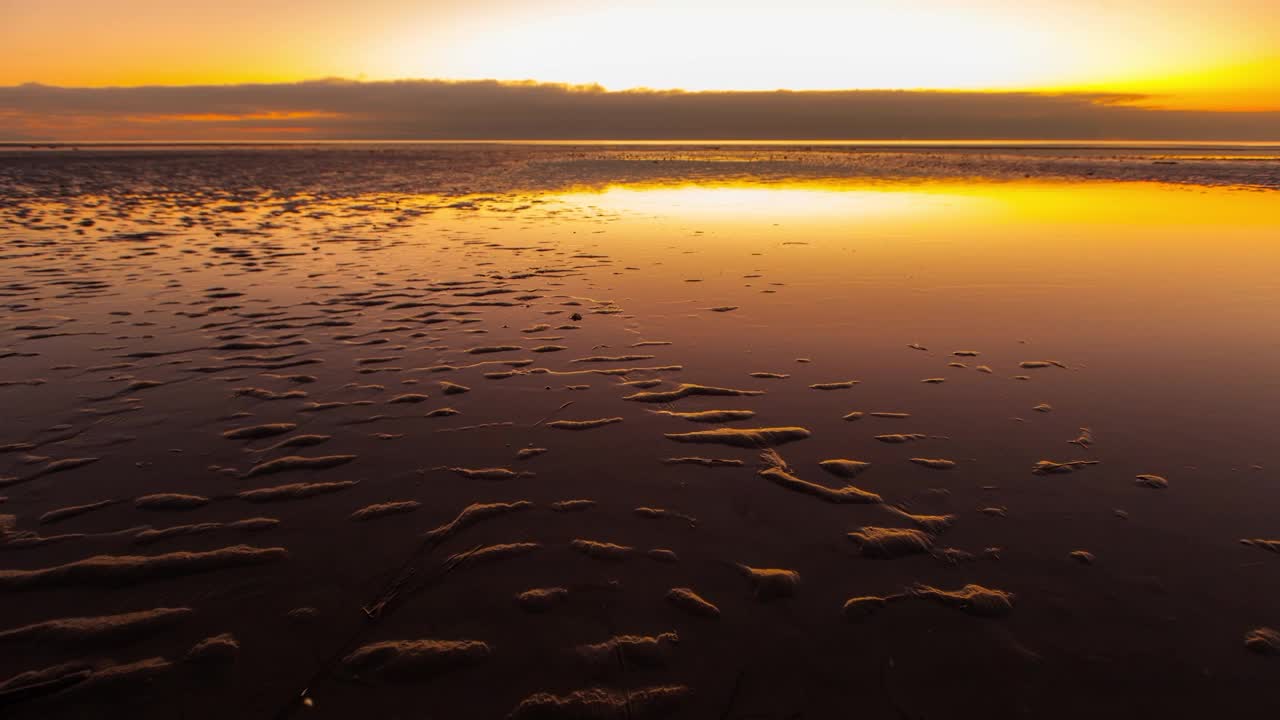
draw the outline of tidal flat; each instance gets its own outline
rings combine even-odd
[[[1280,712],[1280,379],[1280,152],[1273,147],[925,147],[335,144],[331,145],[0,148],[0,716],[18,718],[582,718],[1265,717]]]

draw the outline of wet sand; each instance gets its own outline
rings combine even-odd
[[[1276,159],[1075,152],[835,152],[830,149],[496,148],[117,149],[2,153],[0,157],[0,451],[0,715],[18,718],[327,717],[570,718],[1265,717],[1280,710],[1280,518],[1274,511],[1279,426],[1280,210]]]

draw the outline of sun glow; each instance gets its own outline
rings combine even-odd
[[[649,88],[699,90],[739,90],[877,88],[936,88],[969,89],[1025,86],[1069,71],[1070,61],[1060,40],[1046,30],[1017,27],[1012,21],[975,17],[971,14],[882,7],[830,9],[821,14],[780,14],[773,8],[742,6],[733,11],[703,6],[663,12],[645,8],[602,8],[567,16],[546,15],[491,30],[461,36],[453,46],[423,55],[409,42],[396,51],[387,63],[402,68],[402,74],[416,75],[444,69],[443,76],[550,79],[573,83],[599,83],[610,89]]]
[[[160,0],[130,0],[127,19],[117,4],[86,0],[5,3],[0,31],[0,86],[30,82],[74,86],[287,82],[328,77],[374,80],[413,78],[528,80],[630,89],[736,90],[891,89],[1090,91],[1155,95],[1135,102],[1153,107],[1235,110],[1280,110],[1280,4],[1270,0],[1164,0],[1120,4],[1103,0],[965,0],[617,0],[605,3],[582,0],[368,0],[357,8],[347,0],[314,0],[303,14],[290,4],[234,0],[197,7]]]
[[[859,223],[878,222],[935,224],[974,223],[979,225],[998,215],[1045,223],[1093,224],[1120,227],[1182,227],[1209,224],[1228,229],[1265,227],[1275,223],[1274,199],[1262,193],[1203,193],[1197,190],[1141,183],[1070,184],[1059,181],[1000,183],[948,180],[909,183],[846,178],[807,180],[797,178],[778,183],[741,180],[714,180],[698,183],[646,182],[575,188],[555,194],[555,201],[635,217],[676,217],[696,223],[712,220],[754,226],[766,220],[796,226],[833,224],[857,236],[848,221],[855,216]],[[1169,203],[1170,191],[1197,197],[1195,204]],[[1203,212],[1206,207],[1220,208],[1221,214]]]
[[[653,0],[640,6],[573,7],[561,12],[514,11],[510,22],[493,25],[464,19],[443,44],[428,46],[406,31],[370,58],[383,76],[553,80],[573,84],[597,84],[607,89],[766,90],[893,89],[1087,91],[1160,95],[1144,102],[1164,108],[1280,110],[1280,12],[1251,0],[1239,0],[1242,15],[1205,18],[1184,3],[1165,0],[1152,5],[1174,4],[1166,14],[1153,6],[1150,13],[1109,8],[1096,1],[1032,8],[1002,2],[954,3],[943,0],[887,3],[799,0],[783,13],[774,2],[706,0],[698,3]],[[1260,15],[1249,20],[1244,10]]]

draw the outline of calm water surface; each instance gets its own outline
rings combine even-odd
[[[430,159],[434,192],[403,192],[422,177],[398,174],[382,185],[326,156],[297,167],[250,153],[108,157],[45,166],[28,158],[5,170],[22,181],[0,206],[0,478],[8,545],[0,555],[2,630],[53,619],[191,606],[192,618],[143,636],[30,644],[0,660],[3,677],[74,661],[100,668],[158,656],[170,664],[105,689],[73,689],[11,705],[15,717],[75,717],[116,710],[140,717],[308,714],[501,718],[535,692],[671,687],[679,702],[645,717],[1004,717],[1263,716],[1280,708],[1272,661],[1244,648],[1247,631],[1280,624],[1276,557],[1240,539],[1280,539],[1276,512],[1280,409],[1280,197],[1271,191],[1200,184],[1005,177],[835,177],[735,159],[681,158],[556,158],[516,172],[488,155]],[[717,428],[655,411],[754,410],[728,428],[801,427],[811,436],[773,449],[796,477],[836,489],[848,483],[883,497],[882,505],[836,505],[760,477],[760,447],[680,444],[665,435]],[[216,551],[238,545],[286,548],[283,561],[112,579],[34,580],[21,573],[91,558]],[[485,642],[485,659],[402,678],[353,671],[343,658],[363,644],[428,638]],[[921,584],[952,591],[971,584],[1012,593],[1013,611],[993,619],[913,596],[856,621],[840,611],[849,597],[908,595]],[[905,513],[953,516],[927,552],[888,560],[864,557],[846,535],[865,527],[916,528]],[[592,667],[575,648],[617,636],[668,633],[681,641],[652,666]],[[421,538],[471,504],[522,500],[534,507],[479,523],[426,548]],[[793,597],[761,602],[734,563],[799,572]],[[360,482],[302,499],[255,505],[237,493],[285,483]],[[765,393],[645,403],[625,398],[681,382]],[[211,672],[181,660],[198,640],[232,632],[241,650]],[[337,467],[248,476],[255,464],[287,455],[353,456]],[[663,599],[671,587],[691,587],[721,609],[717,620],[691,616]],[[184,512],[140,510],[133,500],[155,492],[193,494],[210,502]],[[566,587],[568,599],[547,613],[527,613],[512,597],[536,587]],[[536,549],[479,568],[457,559],[484,546],[536,542]],[[576,538],[633,548],[622,561],[601,561],[572,550]],[[370,504],[414,500],[417,510],[362,523],[348,516]],[[223,432],[268,423],[296,424],[288,434],[244,442]],[[818,462],[842,457],[872,464],[854,479],[832,477]],[[54,525],[39,522],[48,511],[107,500],[119,501]],[[144,544],[139,531],[202,523],[221,524]],[[742,461],[736,468],[664,464],[663,459],[692,455]],[[1033,474],[1039,460],[1098,462],[1070,474]],[[585,432],[554,428],[554,420],[622,419]],[[401,591],[376,621],[361,611],[394,586]],[[300,434],[330,436],[316,447],[267,448]],[[281,523],[253,534],[228,524],[261,515]],[[511,468],[505,480],[469,478],[456,469]],[[594,499],[587,512],[553,512],[552,502]],[[98,458],[71,471],[40,473],[65,458]],[[652,547],[674,550],[675,564],[644,557]],[[919,457],[954,461],[947,471],[911,462]],[[1168,479],[1162,490],[1135,482],[1144,473]],[[636,514],[639,506],[668,510],[661,520]],[[516,459],[522,447],[549,449],[531,460]],[[307,687],[315,707],[290,704]],[[876,436],[921,434],[899,445]],[[445,395],[442,379],[471,389]]]

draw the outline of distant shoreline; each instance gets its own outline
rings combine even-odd
[[[582,146],[595,148],[621,146],[709,148],[717,146],[748,147],[788,147],[957,150],[975,149],[994,150],[1078,149],[1191,150],[1260,150],[1280,153],[1280,141],[1126,140],[1029,140],[1007,139],[977,140],[909,140],[853,139],[842,140],[768,139],[736,140],[665,139],[659,140],[485,139],[359,140],[286,140],[252,141],[186,140],[176,141],[0,141],[0,150],[51,150],[135,148],[146,149],[181,148],[235,148],[375,146],[454,146],[458,145],[539,146]]]
[[[155,192],[191,191],[213,187],[257,192],[267,188],[277,195],[316,194],[332,197],[384,192],[457,196],[617,184],[828,181],[901,182],[986,179],[991,180],[1144,181],[1193,186],[1230,186],[1280,190],[1280,145],[1232,144],[900,143],[587,143],[502,141],[498,142],[179,144],[64,145],[41,149],[0,147],[0,196],[50,197],[89,192],[106,192],[124,179]]]

